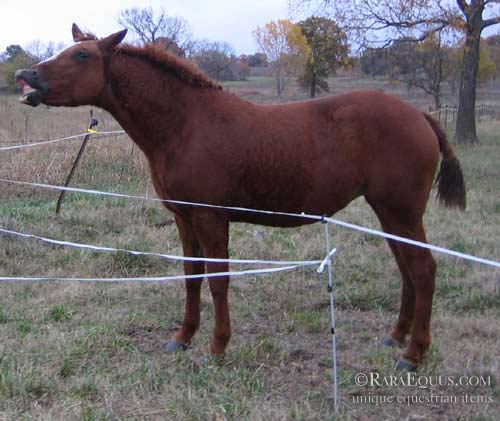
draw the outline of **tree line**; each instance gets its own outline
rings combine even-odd
[[[244,80],[248,77],[251,67],[267,66],[267,57],[258,51],[254,54],[237,56],[230,44],[222,41],[198,40],[193,39],[187,21],[180,17],[169,16],[163,9],[155,10],[149,7],[125,9],[118,15],[118,22],[130,31],[137,44],[154,43],[162,46],[177,55],[188,58],[196,62],[200,68],[213,78],[219,81],[229,81]],[[34,41],[26,46],[14,45],[8,46],[4,52],[0,54],[0,88],[2,84],[8,91],[15,92],[17,88],[14,75],[16,69],[28,67],[55,54],[63,48],[63,44],[50,43],[46,45],[38,41]]]
[[[434,34],[458,34],[463,37],[464,46],[460,64],[460,77],[458,97],[458,108],[455,135],[455,141],[459,143],[473,144],[478,142],[474,114],[476,98],[477,79],[479,70],[481,37],[484,30],[500,23],[500,0],[383,0],[346,0],[341,2],[332,0],[288,0],[291,9],[298,11],[320,9],[325,14],[335,19],[349,34],[350,39],[362,49],[387,46],[403,39],[407,42],[416,43],[423,42]]]
[[[190,33],[188,22],[184,18],[170,16],[163,10],[133,8],[122,10],[117,21],[132,32],[140,43],[156,43],[176,54],[192,60],[215,80],[246,80],[252,67],[267,66],[272,73],[277,95],[280,99],[291,79],[296,79],[301,87],[312,97],[323,91],[329,91],[328,78],[339,69],[359,65],[365,75],[373,77],[381,76],[406,83],[409,89],[421,89],[433,98],[436,106],[440,106],[442,85],[446,81],[457,93],[459,104],[455,140],[462,143],[476,143],[477,139],[474,116],[476,85],[478,80],[495,79],[500,65],[500,34],[483,40],[481,36],[483,29],[500,23],[500,0],[384,0],[347,0],[343,2],[328,0],[288,0],[291,12],[308,12],[313,15],[296,23],[289,20],[273,21],[255,29],[253,35],[260,50],[254,54],[237,56],[229,43],[220,41],[194,40]],[[53,44],[43,45],[36,42],[25,48],[15,45],[9,46],[0,57],[0,78],[4,79],[9,87],[14,88],[13,72],[16,68],[28,66],[53,54],[59,47]]]
[[[194,40],[189,31],[189,25],[183,18],[168,16],[164,10],[156,11],[151,8],[133,8],[124,10],[119,14],[118,22],[136,36],[136,43],[155,43],[180,56],[188,58],[196,63],[200,68],[217,81],[231,81],[246,80],[252,67],[270,67],[274,80],[278,98],[280,98],[291,78],[298,78],[299,84],[313,97],[320,92],[329,90],[327,78],[339,68],[345,66],[349,63],[347,36],[333,20],[322,17],[311,17],[296,24],[288,20],[277,20],[256,29],[253,34],[261,50],[253,54],[237,56],[230,44],[222,41]],[[0,57],[0,77],[11,92],[16,90],[14,75],[16,69],[30,66],[51,56],[64,46],[52,43],[45,45],[37,41],[23,48],[19,45],[10,45]]]
[[[381,77],[388,80],[401,82],[407,86],[408,90],[419,89],[433,98],[435,108],[439,109],[442,103],[443,85],[447,84],[453,94],[457,96],[460,83],[461,62],[464,52],[463,39],[454,44],[443,41],[439,34],[432,34],[423,41],[418,43],[408,42],[404,39],[399,40],[386,47],[364,49],[359,59],[360,69],[363,75],[374,78]],[[480,57],[477,80],[481,83],[495,81],[500,70],[500,35],[494,35],[482,40],[480,46]]]

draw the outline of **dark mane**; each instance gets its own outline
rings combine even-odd
[[[116,54],[122,54],[135,57],[139,57],[149,62],[155,66],[175,76],[180,80],[190,85],[202,88],[222,89],[222,86],[207,76],[190,61],[176,56],[165,49],[164,47],[152,44],[147,44],[141,47],[137,47],[129,44],[122,44],[116,50]]]

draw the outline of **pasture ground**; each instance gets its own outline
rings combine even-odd
[[[105,419],[252,420],[328,420],[333,418],[330,316],[325,277],[319,278],[312,269],[271,276],[233,279],[230,295],[234,335],[223,363],[200,366],[197,361],[207,349],[213,325],[213,308],[206,284],[203,290],[202,326],[190,350],[182,355],[165,355],[160,346],[181,323],[185,292],[182,284],[111,284],[62,282],[27,284],[0,284],[0,419],[89,420]],[[433,344],[416,377],[422,387],[401,385],[357,386],[355,379],[359,372],[384,379],[401,375],[392,368],[400,350],[386,349],[380,342],[394,324],[399,307],[400,281],[396,266],[384,240],[334,227],[332,241],[339,249],[336,260],[337,339],[341,405],[338,419],[497,419],[500,409],[500,271],[436,254],[438,274],[432,324]],[[157,203],[68,194],[60,217],[54,215],[57,193],[0,184],[0,227],[69,241],[181,255],[176,226],[163,223],[172,219]],[[425,220],[429,242],[460,251],[500,260],[500,121],[481,122],[479,129],[481,143],[474,147],[454,147],[463,165],[468,191],[467,212],[444,210],[431,198]],[[0,276],[99,277],[160,276],[181,274],[182,266],[155,258],[81,251],[0,235]],[[142,155],[126,137],[91,141],[75,180],[75,186],[142,195],[154,195]],[[324,256],[323,228],[320,224],[289,230],[238,224],[231,227],[231,258],[320,259]],[[80,133],[86,128],[89,109],[32,109],[18,105],[14,97],[0,97],[0,142],[44,139]],[[0,178],[62,185],[80,142],[69,142],[15,152],[0,152]],[[379,223],[363,200],[357,200],[336,216],[347,221],[377,228]],[[229,89],[254,100],[269,101],[272,96],[268,79],[253,79],[247,84],[232,84]],[[118,128],[106,113],[98,112],[101,130]],[[337,92],[350,88],[338,81]],[[463,385],[448,384],[449,376]]]

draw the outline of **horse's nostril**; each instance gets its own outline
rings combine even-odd
[[[38,71],[36,70],[32,70],[32,77],[36,79],[38,78]]]

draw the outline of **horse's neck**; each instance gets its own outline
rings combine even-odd
[[[196,102],[191,97],[196,91],[169,75],[161,76],[152,69],[148,69],[148,64],[138,60],[135,64],[139,66],[126,66],[124,62],[134,58],[120,58],[118,62],[110,65],[108,89],[103,102],[103,108],[110,112],[139,147],[152,159],[159,149],[159,142],[162,149],[168,148],[170,143],[174,143],[182,132],[190,106]],[[167,83],[165,78],[172,78]]]

